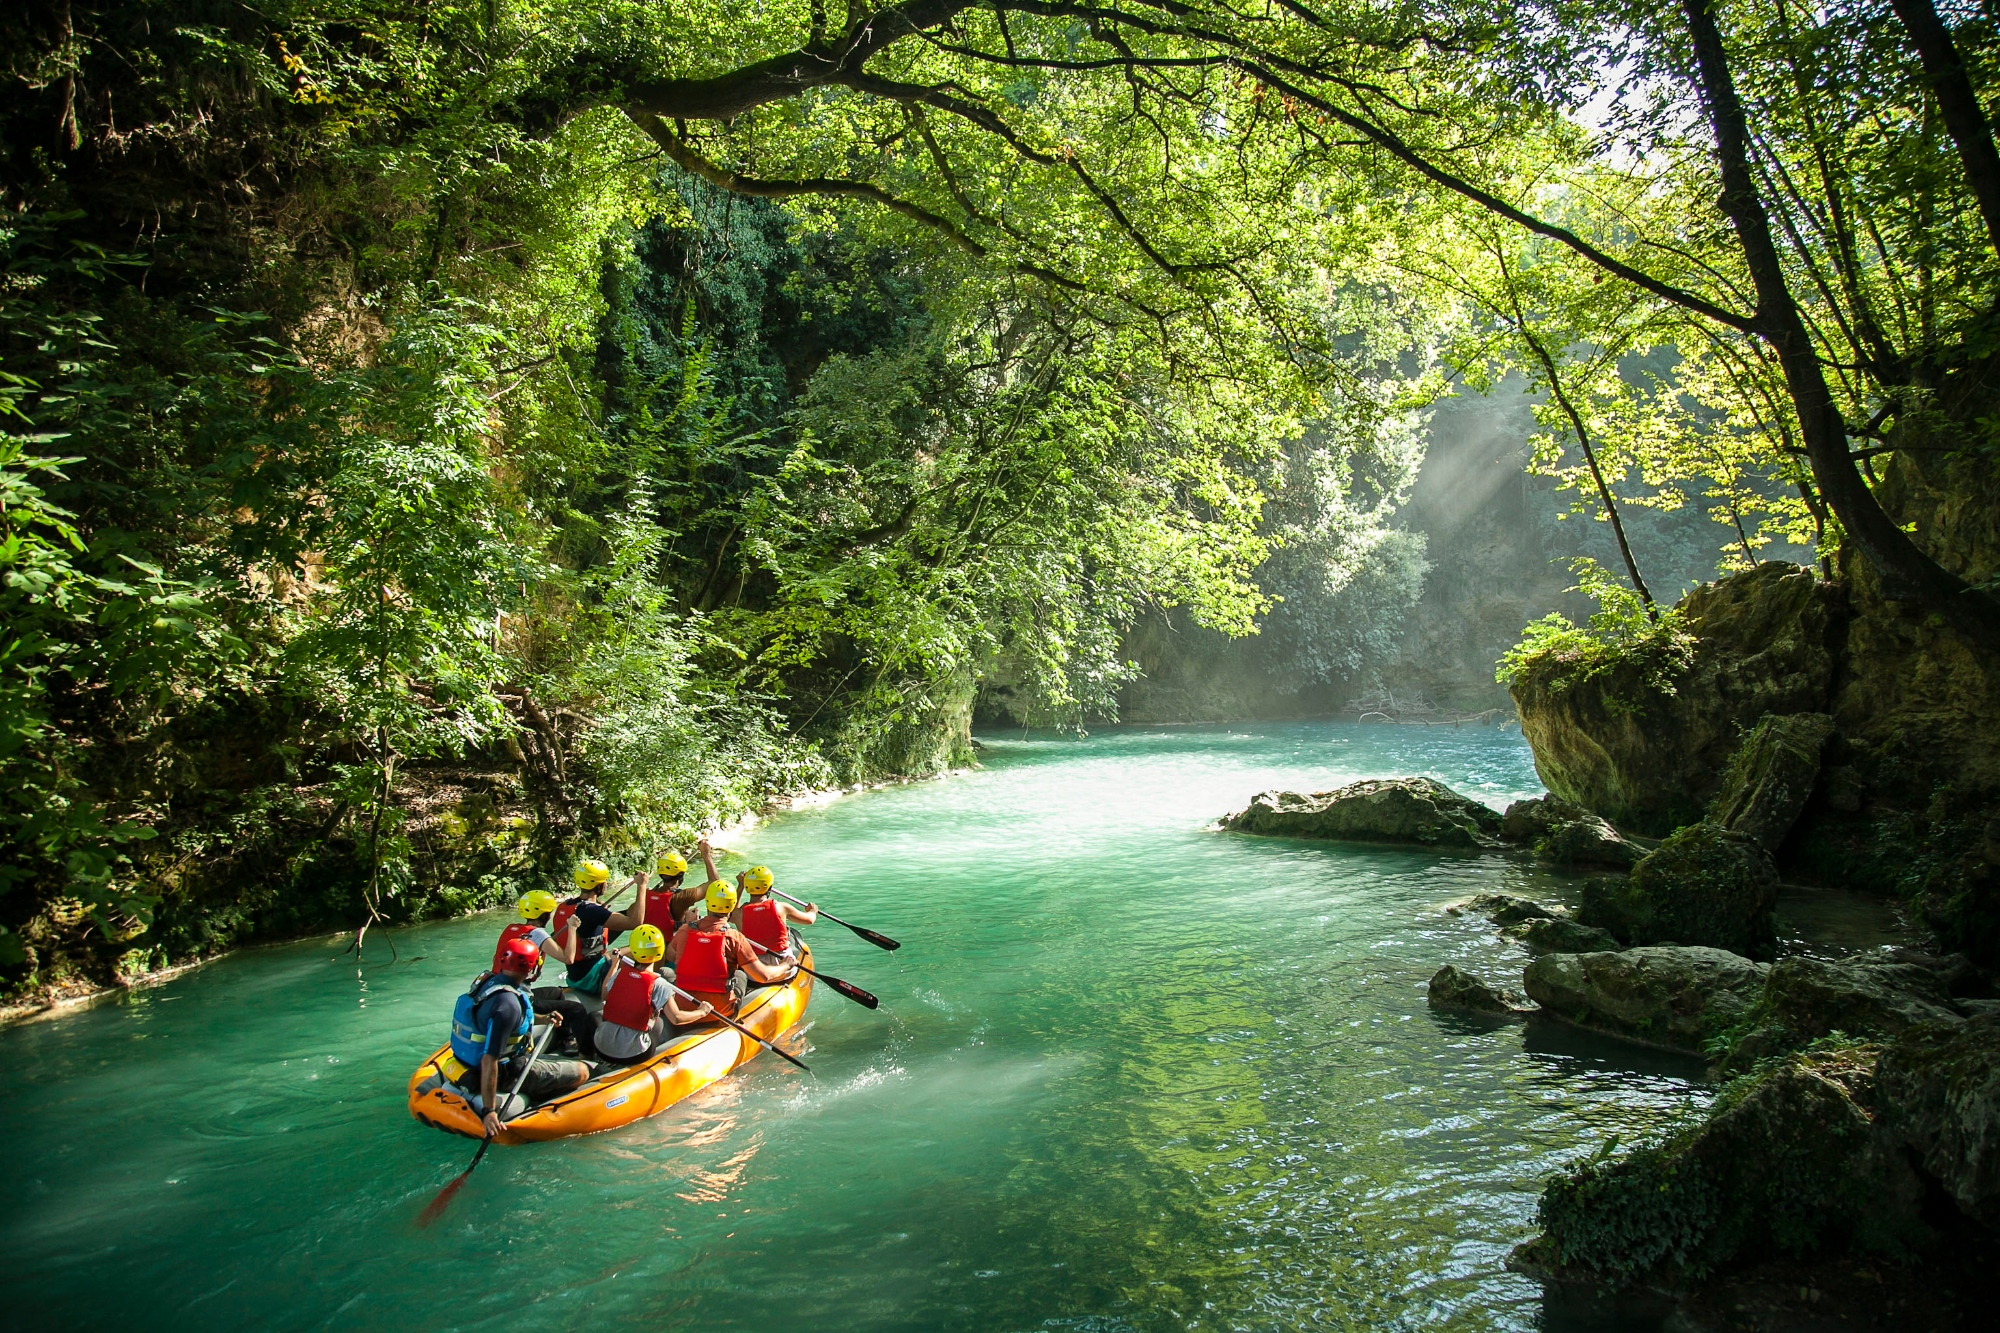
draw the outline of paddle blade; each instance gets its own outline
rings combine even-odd
[[[847,998],[871,1010],[879,1008],[879,1001],[876,996],[844,980],[824,974],[814,973],[815,977],[828,985]]]
[[[482,1159],[491,1143],[490,1139],[484,1140],[468,1167],[450,1182],[427,1204],[417,1220],[418,1228],[428,1228],[442,1216]]]
[[[891,938],[869,929],[850,925],[848,928],[861,938],[879,948],[890,951],[898,950],[901,946],[899,942]]]

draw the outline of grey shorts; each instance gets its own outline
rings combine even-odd
[[[569,1090],[589,1075],[589,1067],[580,1061],[552,1058],[537,1058],[531,1065],[520,1089],[521,1096],[531,1105],[544,1101]],[[503,1099],[521,1073],[519,1065],[502,1063],[497,1086]],[[479,1070],[469,1069],[457,1086],[476,1100],[479,1089]]]

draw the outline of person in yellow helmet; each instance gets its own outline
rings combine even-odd
[[[792,935],[790,927],[815,924],[818,919],[817,907],[809,903],[802,908],[773,898],[774,876],[767,866],[756,865],[738,874],[739,905],[730,922],[759,948],[761,957],[768,963],[796,964],[799,954],[796,937]],[[704,840],[701,845],[710,880],[717,879],[710,845]]]
[[[606,950],[610,940],[644,922],[638,911],[616,912],[602,902],[610,879],[610,870],[602,861],[587,860],[580,864],[573,877],[578,893],[557,908],[550,930],[568,948],[567,987],[589,994],[599,994],[606,963]]]
[[[567,964],[571,959],[571,950],[556,942],[549,929],[551,919],[558,906],[555,896],[546,890],[536,889],[523,894],[517,903],[518,920],[503,928],[496,947],[491,971],[498,972],[508,945],[515,939],[525,939],[534,944],[543,958],[554,957]]]
[[[655,966],[666,954],[666,942],[659,928],[645,923],[635,928],[622,956],[613,958],[611,973],[605,985],[603,1011],[592,1040],[600,1057],[614,1065],[641,1061],[670,1038],[675,1029],[702,1022],[713,1010],[706,1004],[685,1007],[666,978],[657,973]]]
[[[724,1016],[734,1015],[738,1002],[751,984],[764,985],[784,982],[794,971],[789,964],[763,962],[755,945],[728,921],[738,902],[735,888],[726,881],[712,877],[704,892],[705,915],[678,930],[669,945],[667,959],[674,966],[676,985]]]
[[[640,894],[629,913],[636,922],[654,925],[667,937],[671,937],[687,911],[699,900],[700,889],[688,890],[684,885],[687,868],[686,859],[678,852],[666,851],[657,858],[654,869],[658,883],[650,884],[644,870],[633,878]]]

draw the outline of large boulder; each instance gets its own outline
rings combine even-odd
[[[1833,640],[1843,615],[1836,594],[1807,569],[1770,560],[1749,571],[1694,589],[1677,608],[1689,644],[1649,643],[1604,661],[1553,653],[1526,664],[1509,685],[1542,780],[1551,793],[1636,832],[1660,837],[1698,818],[1718,786],[1742,734],[1766,715],[1828,711],[1834,673]]]
[[[1683,827],[1635,864],[1628,880],[1602,879],[1585,884],[1576,917],[1579,922],[1606,930],[1631,946],[1664,943],[1705,946],[1766,958],[1774,949],[1778,874],[1769,856],[1755,840],[1704,822]]]
[[[1747,1088],[1733,1089],[1704,1122],[1615,1158],[1600,1154],[1548,1182],[1537,1210],[1543,1234],[1515,1252],[1511,1265],[1550,1275],[1589,1276],[1618,1285],[1648,1276],[1681,1283],[1734,1261],[1774,1257],[1799,1258],[1844,1247],[1893,1255],[1911,1252],[1928,1237],[1921,1219],[1922,1185],[1870,1108],[1872,1047],[1803,1054],[1762,1072]]]
[[[1707,815],[1709,821],[1755,840],[1766,852],[1775,853],[1806,806],[1820,774],[1822,753],[1833,732],[1833,718],[1821,712],[1765,716],[1752,730],[1732,758]]]
[[[1918,1026],[1885,1047],[1876,1072],[1877,1095],[1886,1125],[1913,1152],[1925,1173],[1936,1179],[1965,1212],[1990,1227],[2000,1227],[2000,1017],[1980,1017],[1964,1023]]]
[[[1769,967],[1719,949],[1696,947],[1647,947],[1618,952],[1546,955],[1529,962],[1522,977],[1527,994],[1548,1012],[1582,1027],[1670,1048],[1700,1053],[1710,1040],[1741,1021],[1757,1002]]]
[[[1799,1048],[1836,1032],[1855,1039],[1892,1039],[1914,1028],[1934,1024],[1952,1026],[1966,1021],[1954,1010],[1939,969],[1882,955],[1862,955],[1837,962],[1806,957],[1786,958],[1771,967],[1752,1022],[1737,1038],[1722,1064],[1726,1072],[1748,1069],[1761,1059]]]
[[[1430,1006],[1502,1016],[1513,1016],[1523,1011],[1510,996],[1495,990],[1473,976],[1448,963],[1439,969],[1428,984],[1427,999]]]
[[[1246,809],[1225,818],[1224,827],[1234,831],[1273,835],[1481,850],[1499,846],[1499,814],[1427,777],[1366,780],[1329,793],[1265,792],[1255,797]]]

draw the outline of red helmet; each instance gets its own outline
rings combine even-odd
[[[496,970],[514,972],[531,973],[541,965],[541,951],[538,945],[525,937],[507,941],[501,948],[499,966]]]

